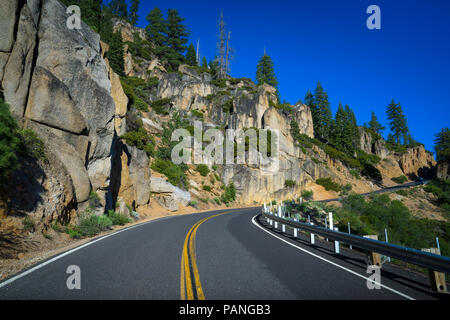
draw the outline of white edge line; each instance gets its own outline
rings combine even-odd
[[[65,252],[32,268],[28,270],[18,274],[7,280],[1,283],[0,284],[0,289],[12,283],[17,280],[30,274],[58,260],[75,252],[91,245],[105,239],[123,232],[152,223],[158,221],[164,220],[170,218],[177,217],[173,216],[171,217],[164,217],[133,226],[119,230],[113,233],[104,236],[94,240],[75,248]]]
[[[340,265],[324,258],[318,255],[300,247],[274,234],[258,224],[255,220],[258,215],[257,215],[252,218],[252,223],[259,228],[265,232],[278,239],[306,253],[324,261],[339,268],[366,280],[373,282],[373,280],[360,274]],[[389,287],[380,283],[375,282],[375,284],[377,284],[384,288],[405,298],[411,300],[417,300],[413,298],[396,290]]]

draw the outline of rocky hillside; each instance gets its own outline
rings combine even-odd
[[[433,174],[435,163],[432,155],[419,146],[404,153],[389,151],[384,140],[374,138],[361,127],[360,132],[360,149],[373,160],[383,176],[382,185],[357,172],[351,165],[315,140],[311,110],[300,101],[287,109],[276,104],[276,90],[268,85],[256,86],[249,78],[215,80],[207,70],[182,65],[177,72],[167,73],[164,62],[151,56],[146,58],[135,55],[132,46],[135,32],[145,41],[145,31],[120,21],[115,21],[115,29],[121,31],[123,39],[128,43],[125,48],[125,77],[121,79],[111,68],[108,61],[108,46],[100,41],[100,36],[83,23],[81,30],[69,30],[66,26],[66,9],[58,0],[7,0],[0,3],[0,88],[15,117],[23,128],[32,129],[43,140],[48,162],[23,159],[21,168],[16,170],[6,182],[0,206],[1,229],[13,229],[15,216],[29,215],[45,227],[54,221],[69,222],[94,202],[98,215],[113,208],[127,214],[135,211],[143,215],[155,204],[170,211],[176,211],[200,200],[204,208],[221,205],[220,196],[225,188],[233,182],[239,204],[256,204],[266,201],[299,197],[305,189],[315,190],[315,197],[334,197],[336,193],[327,191],[315,183],[319,178],[330,178],[341,185],[350,184],[354,192],[366,192],[394,184],[391,179],[404,175],[410,179]],[[141,123],[147,134],[155,139],[156,149],[161,143],[161,132],[176,113],[189,122],[202,119],[205,127],[223,129],[275,129],[280,131],[280,170],[270,175],[254,166],[244,165],[211,166],[206,176],[199,174],[192,165],[187,170],[188,185],[183,186],[171,184],[166,176],[149,168],[155,157],[143,148],[130,145],[121,137]],[[298,125],[298,132],[303,138],[303,143],[293,136],[291,127],[294,122]],[[136,110],[139,101],[141,111]]]

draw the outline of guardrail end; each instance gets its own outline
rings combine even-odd
[[[375,265],[379,267],[380,268],[382,267],[381,256],[381,255],[375,252],[371,252],[370,254],[370,258],[372,265]],[[364,238],[366,238],[374,240],[378,240],[378,235],[365,235]]]
[[[445,273],[439,272],[429,269],[428,270],[431,289],[431,290],[438,293],[448,293],[446,284]],[[426,248],[420,250],[422,251],[439,255],[441,254],[439,249],[437,248]]]

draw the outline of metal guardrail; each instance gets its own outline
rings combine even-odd
[[[282,218],[271,213],[267,213],[263,210],[262,215],[272,220],[282,224],[328,238],[329,239],[346,243],[355,247],[372,252],[375,252],[390,257],[394,258],[416,265],[436,271],[450,273],[450,258],[445,256],[438,255],[426,252],[381,241],[369,239],[359,236],[333,230],[318,226],[316,226],[306,223],[295,221],[291,219]]]

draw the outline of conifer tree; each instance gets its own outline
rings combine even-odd
[[[208,63],[206,57],[203,57],[202,62],[202,63],[201,67],[205,70],[209,69],[208,68]]]
[[[406,118],[402,110],[400,103],[397,104],[393,99],[387,108],[386,112],[388,121],[389,119],[389,125],[390,129],[394,143],[398,145],[403,145],[401,144],[407,145],[409,142],[409,130],[407,124]]]
[[[371,115],[371,119],[369,123],[368,124],[368,128],[370,129],[381,136],[383,131],[386,129],[386,128],[379,123],[375,113],[372,111]]]
[[[124,48],[122,35],[121,30],[116,31],[118,32],[113,33],[110,45],[110,48],[108,52],[108,58],[112,69],[119,75],[123,75],[124,71]]]
[[[114,14],[124,19],[128,19],[128,12],[127,5],[125,0],[113,0],[109,3],[109,7],[111,8],[113,14]]]
[[[319,138],[326,139],[330,139],[331,128],[333,121],[332,115],[328,99],[328,94],[324,90],[320,82],[318,82],[317,86],[314,93],[314,107],[317,108],[316,120],[317,122],[314,127],[315,133]]]
[[[436,153],[436,160],[439,162],[445,162],[450,163],[450,131],[448,127],[444,127],[437,135],[436,133],[436,139],[434,140],[435,144],[434,148]]]
[[[146,28],[146,32],[148,36],[152,41],[156,47],[160,47],[165,45],[166,35],[166,25],[161,11],[157,6],[147,15],[146,19],[149,23]]]
[[[186,63],[191,66],[197,66],[196,51],[194,45],[193,46],[192,42],[188,48],[186,55]]]
[[[166,24],[167,24],[167,45],[176,52],[183,55],[187,48],[186,45],[188,40],[187,38],[190,33],[185,25],[180,24],[185,20],[179,16],[178,10],[174,9],[168,9],[168,16]]]
[[[130,17],[130,23],[135,26],[137,23],[139,17],[137,13],[138,13],[139,8],[140,0],[131,0]]]
[[[261,85],[265,83],[270,85],[277,89],[278,85],[278,81],[277,81],[274,69],[274,64],[272,60],[268,55],[264,54],[260,59],[257,66],[256,77],[256,81],[258,85]]]

